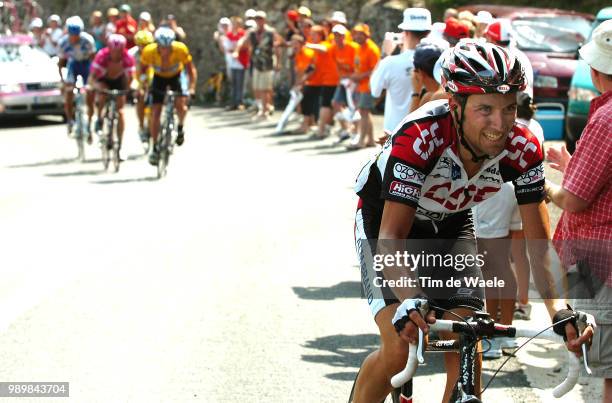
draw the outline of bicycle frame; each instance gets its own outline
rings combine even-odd
[[[80,76],[72,90],[74,96],[73,100],[74,106],[75,128],[74,126],[76,140],[78,149],[78,157],[81,162],[85,161],[84,146],[84,140],[86,128],[84,106],[85,102],[83,92],[84,87]]]
[[[160,126],[160,130],[158,134],[159,160],[157,166],[157,175],[159,179],[166,174],[169,157],[172,152],[173,139],[173,135],[175,124],[175,117],[174,117],[176,93],[168,89],[165,93],[163,116],[163,122]]]
[[[108,167],[110,157],[108,151],[112,149],[113,153],[112,157],[115,173],[119,170],[120,161],[119,154],[121,143],[118,131],[118,121],[119,115],[117,105],[117,98],[128,93],[126,90],[97,90],[107,97],[105,106],[103,131],[101,135],[102,161],[105,169],[109,168]]]

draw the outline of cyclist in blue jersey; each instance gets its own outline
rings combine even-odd
[[[84,25],[82,19],[77,16],[72,16],[66,20],[66,25],[67,33],[60,40],[58,46],[58,52],[59,60],[58,65],[64,86],[65,107],[65,114],[68,121],[68,133],[70,134],[74,121],[73,94],[72,90],[77,81],[77,77],[81,76],[83,84],[87,83],[91,62],[95,54],[95,42],[92,36],[84,31]],[[91,121],[93,114],[94,93],[88,90],[86,98],[89,122],[88,128],[91,128]],[[67,73],[65,77],[62,74],[62,68],[67,67]],[[89,130],[88,142],[91,143],[91,130]]]

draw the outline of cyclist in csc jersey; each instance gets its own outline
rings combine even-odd
[[[176,140],[177,145],[182,145],[184,140],[183,124],[187,113],[187,95],[194,95],[197,76],[197,71],[192,61],[192,57],[187,46],[183,43],[175,40],[175,33],[170,28],[162,27],[155,31],[155,43],[148,45],[143,49],[141,57],[141,71],[146,71],[150,66],[155,70],[151,86],[152,104],[151,134],[154,144],[148,161],[153,165],[157,165],[159,154],[156,143],[159,131],[162,105],[167,87],[179,94],[174,102],[178,117],[178,134]],[[181,73],[184,68],[187,72],[189,81],[188,91],[181,84]]]
[[[480,265],[467,266],[460,274],[454,266],[419,267],[413,274],[396,263],[373,269],[366,264],[367,254],[389,255],[395,253],[388,241],[405,240],[407,246],[426,239],[435,254],[478,257],[470,208],[498,192],[504,182],[513,182],[524,224],[536,284],[546,304],[550,316],[556,318],[567,313],[561,300],[556,298],[549,269],[547,241],[551,236],[545,201],[542,145],[527,127],[515,124],[517,103],[516,93],[526,86],[521,62],[500,46],[472,41],[463,41],[443,54],[443,86],[450,95],[449,99],[433,101],[406,116],[380,151],[360,172],[355,187],[359,200],[355,225],[356,250],[360,261],[363,290],[381,335],[381,347],[366,357],[355,384],[355,402],[379,402],[392,391],[389,379],[405,367],[409,344],[417,340],[417,327],[428,333],[428,323],[435,322],[436,317],[451,318],[450,314],[430,311],[424,319],[415,307],[415,298],[428,298],[438,306],[464,316],[483,309],[484,291],[480,282],[468,283],[466,279],[482,279]],[[453,276],[460,282],[437,289],[419,280],[415,286],[393,286],[390,280],[424,275],[443,280]],[[445,359],[447,378],[443,401],[448,401],[458,376],[459,356],[448,352]],[[567,348],[578,354],[581,345],[593,335],[590,327],[578,338],[574,326],[568,324],[555,330],[568,336]],[[477,361],[476,390],[480,390],[480,361]],[[441,338],[453,338],[452,334],[440,332]]]

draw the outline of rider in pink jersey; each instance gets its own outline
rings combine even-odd
[[[129,54],[126,45],[126,40],[123,36],[116,34],[111,34],[107,41],[107,46],[99,51],[96,55],[91,66],[90,80],[92,80],[92,84],[96,89],[115,90],[129,90],[135,69],[135,58]],[[120,143],[122,138],[124,129],[124,119],[123,108],[126,98],[125,93],[117,98],[117,107],[119,116],[118,127],[118,132]],[[102,129],[102,112],[107,96],[103,93],[99,92],[97,106],[97,119],[95,127],[96,133]]]

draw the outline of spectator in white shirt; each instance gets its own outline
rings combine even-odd
[[[48,55],[52,57],[56,55],[58,51],[57,47],[60,39],[63,35],[63,31],[61,27],[61,19],[58,15],[54,14],[49,16],[47,20],[47,24],[48,26],[44,34],[44,42],[43,49]]]
[[[404,21],[398,26],[403,32],[403,51],[399,54],[382,59],[370,77],[370,84],[371,92],[374,97],[380,97],[384,88],[386,91],[384,119],[384,131],[390,134],[409,112],[413,93],[411,74],[414,66],[413,61],[414,50],[421,39],[429,34],[431,27],[431,15],[428,9],[420,8],[409,8],[404,10]]]

